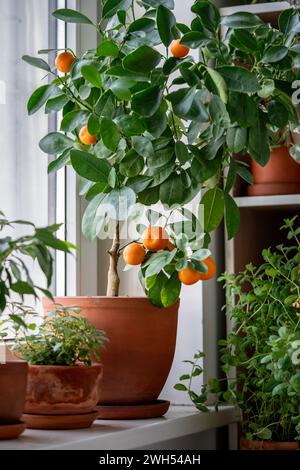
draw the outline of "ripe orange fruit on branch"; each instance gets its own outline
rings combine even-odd
[[[183,268],[185,269],[181,270],[178,274],[179,279],[183,284],[188,285],[192,285],[199,281],[199,272],[196,271],[191,268]]]
[[[143,246],[139,244],[134,242],[126,246],[123,253],[123,257],[126,263],[130,265],[139,265],[144,261],[145,255],[145,250]]]
[[[177,39],[173,41],[171,45],[171,52],[174,58],[182,58],[188,55],[188,54],[190,50],[187,46],[185,46],[180,43],[180,39]]]
[[[92,145],[96,143],[97,141],[97,137],[89,133],[87,126],[85,126],[80,130],[79,137],[81,142],[86,145]]]
[[[209,280],[213,278],[216,274],[216,264],[212,257],[210,256],[201,262],[207,265],[208,269],[209,270],[205,273],[198,273],[200,281],[201,280]]]
[[[74,56],[71,52],[67,51],[66,51],[61,53],[56,57],[55,63],[55,67],[61,72],[65,73],[69,73],[75,60]]]
[[[154,227],[149,227],[143,232],[142,237],[143,244],[145,248],[153,252],[156,252],[162,250],[167,247],[169,242],[169,238],[168,234],[164,228],[159,226],[152,226]]]

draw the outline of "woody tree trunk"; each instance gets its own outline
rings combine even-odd
[[[108,252],[110,256],[110,262],[108,274],[107,292],[106,295],[111,297],[115,297],[119,295],[119,289],[120,281],[118,273],[118,263],[120,255],[119,251],[120,247],[120,225],[119,221],[116,221],[115,231],[114,236],[113,243],[111,248]]]

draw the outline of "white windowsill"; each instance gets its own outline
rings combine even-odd
[[[233,406],[220,407],[218,413],[213,410],[208,413],[201,413],[191,406],[172,406],[167,414],[161,418],[142,420],[107,421],[97,420],[90,429],[67,431],[53,431],[27,430],[18,440],[6,441],[0,441],[0,450],[125,450],[131,450],[141,447],[145,447],[157,444],[161,442],[205,431],[237,422],[240,418],[239,410]]]

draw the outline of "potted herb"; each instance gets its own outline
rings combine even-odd
[[[24,305],[23,298],[25,294],[37,299],[39,291],[51,298],[49,290],[34,284],[30,275],[30,269],[25,259],[30,259],[37,262],[45,276],[49,288],[52,277],[53,258],[50,249],[54,248],[60,250],[68,252],[71,245],[56,238],[54,234],[59,226],[52,226],[44,228],[36,228],[32,223],[18,220],[12,221],[7,220],[1,211],[0,216],[0,233],[5,232],[0,239],[0,337],[2,341],[10,339],[11,334],[25,328],[34,328],[34,323],[24,323],[24,317],[29,318],[32,313],[32,309]],[[16,438],[26,428],[21,419],[25,398],[27,375],[27,362],[7,358],[0,368],[0,439]],[[13,238],[13,231],[18,226],[23,226],[29,234]],[[22,302],[12,301],[14,295],[20,295]]]
[[[76,308],[63,307],[57,306],[44,321],[37,333],[30,335],[19,335],[15,340],[14,351],[29,363],[27,390],[23,417],[26,421],[27,427],[45,429],[72,429],[89,427],[99,414],[95,409],[99,397],[100,382],[102,375],[102,366],[99,362],[100,358],[99,351],[107,339],[104,333],[98,330],[83,317],[79,315],[80,311]]]

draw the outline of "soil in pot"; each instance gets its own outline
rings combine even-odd
[[[25,430],[25,426],[21,419],[24,406],[26,391],[28,364],[23,361],[12,360],[4,364],[0,364],[0,439],[11,439],[15,438]]]
[[[267,164],[263,167],[253,160],[252,159],[251,166],[253,177],[253,184],[248,187],[248,196],[290,194],[300,194],[300,164],[295,161],[289,154],[289,150],[287,146],[281,146],[275,148],[271,151],[270,158]]]
[[[101,360],[104,370],[103,378],[101,383],[99,404],[103,406],[136,405],[157,402],[158,397],[167,379],[173,360],[175,350],[177,329],[178,303],[166,309],[154,307],[146,297],[60,297],[54,299],[58,304],[72,306],[77,305],[81,310],[81,314],[99,329],[105,332],[110,341],[101,352]],[[44,307],[46,312],[53,309],[53,305],[48,299],[44,299]],[[117,414],[114,419],[118,419]]]
[[[299,450],[299,442],[295,441],[287,442],[265,441],[261,440],[249,440],[243,437],[240,440],[240,450],[264,450],[268,451],[273,450]]]

